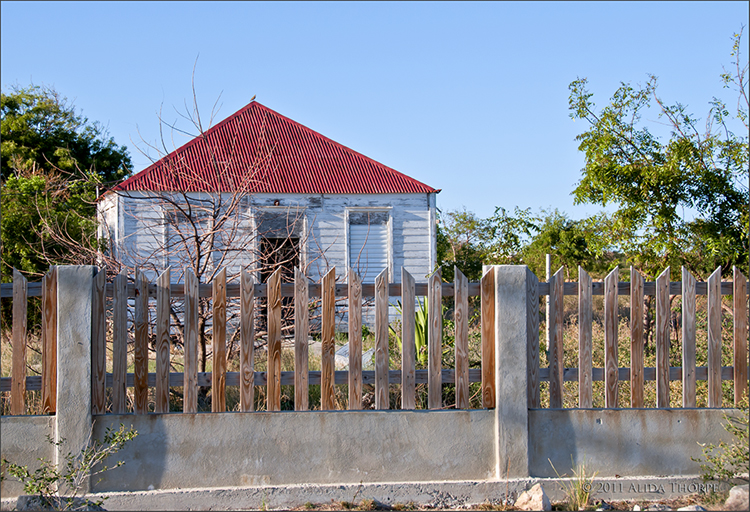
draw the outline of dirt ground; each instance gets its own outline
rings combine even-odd
[[[511,505],[495,504],[489,503],[470,505],[454,508],[437,508],[412,503],[387,505],[370,499],[362,499],[353,503],[344,501],[340,502],[332,500],[330,502],[316,503],[309,502],[303,505],[290,509],[296,511],[322,511],[326,510],[343,511],[384,510],[409,511],[440,510],[454,510],[507,511],[520,510]],[[595,499],[584,510],[633,510],[636,505],[640,507],[640,511],[653,510],[674,510],[691,505],[698,505],[710,511],[724,510],[723,505],[729,492],[705,495],[698,494],[685,496],[678,499],[651,501],[640,500],[614,501],[605,502]],[[570,510],[566,502],[552,502],[552,510]]]

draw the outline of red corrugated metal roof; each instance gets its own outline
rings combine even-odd
[[[116,186],[117,191],[214,191],[230,192],[242,190],[252,193],[382,194],[387,193],[431,193],[439,191],[352,150],[254,101],[245,107],[155,163]]]

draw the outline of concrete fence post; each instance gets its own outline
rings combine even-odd
[[[91,378],[92,304],[93,278],[97,267],[91,266],[60,266],[57,271],[57,409],[55,418],[56,426],[54,438],[56,442],[64,441],[55,447],[54,460],[60,468],[65,462],[65,455],[69,453],[76,455],[87,446],[92,426]],[[89,492],[90,483],[86,481],[81,491]]]
[[[495,375],[496,397],[495,417],[496,433],[496,474],[499,479],[529,476],[529,445],[527,381],[528,369],[527,351],[529,336],[527,329],[528,308],[527,291],[536,281],[534,274],[525,266],[500,265],[495,267]]]

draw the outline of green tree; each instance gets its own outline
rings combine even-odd
[[[604,213],[581,220],[573,220],[557,209],[550,211],[542,209],[536,214],[529,208],[523,209],[516,207],[512,213],[501,207],[497,207],[493,216],[483,220],[465,209],[441,213],[441,221],[438,233],[438,260],[443,269],[443,277],[448,281],[453,280],[453,265],[457,266],[472,282],[481,279],[482,264],[526,264],[540,279],[545,277],[546,254],[552,254],[555,269],[564,264],[574,276],[578,265],[596,275],[603,275],[620,262],[622,256],[611,250],[607,235],[611,221]]]
[[[553,274],[561,265],[567,268],[567,277],[577,279],[577,267],[581,266],[594,276],[603,276],[622,261],[620,255],[611,249],[607,235],[610,221],[606,214],[601,214],[579,220],[570,219],[566,214],[556,209],[551,211],[541,210],[538,216],[534,218],[536,232],[532,239],[522,249],[522,260],[537,276],[543,279],[546,273],[546,253],[551,255]]]
[[[76,113],[75,107],[52,88],[33,85],[27,88],[13,87],[10,92],[1,94],[0,107],[2,118],[0,160],[3,180],[16,169],[30,169],[35,166],[47,173],[53,172],[65,175],[82,177],[94,174],[103,182],[117,181],[129,175],[130,159],[126,148],[117,145],[98,122],[91,122],[81,114]]]
[[[740,52],[741,32],[734,35],[733,70],[720,75],[725,87],[734,87],[738,95],[737,107],[733,115],[722,101],[713,97],[707,119],[703,125],[683,104],[666,105],[656,94],[658,79],[651,75],[645,86],[634,87],[624,82],[604,108],[597,110],[584,78],[570,83],[569,104],[572,118],[588,121],[589,129],[578,136],[579,149],[585,153],[585,164],[581,179],[573,193],[576,203],[614,204],[618,208],[611,216],[609,241],[626,252],[629,261],[653,278],[668,265],[685,265],[695,273],[703,275],[720,265],[725,272],[735,265],[746,265],[748,261],[747,227],[748,223],[748,64]],[[641,123],[642,114],[650,107],[653,100],[658,106],[661,116],[671,128],[670,139],[664,142]],[[694,218],[686,218],[684,211],[696,213]],[[739,126],[740,134],[733,132]]]
[[[531,212],[530,208],[522,209],[515,207],[513,216],[504,207],[496,207],[494,215],[487,220],[489,237],[487,242],[489,259],[486,263],[493,264],[524,264],[524,251],[535,235],[539,231],[538,220]]]
[[[13,267],[31,275],[42,275],[50,264],[75,263],[92,263],[96,252],[96,194],[98,185],[120,180],[130,173],[130,158],[126,148],[117,145],[100,124],[90,122],[52,88],[32,86],[26,88],[13,87],[9,93],[2,93],[0,101],[1,127],[2,233],[2,280],[7,280]]]
[[[550,210],[541,209],[536,213],[532,213],[530,208],[525,209],[515,208],[514,214],[510,214],[503,208],[498,207],[494,215],[487,220],[492,237],[487,243],[489,249],[487,263],[498,264],[525,264],[539,277],[543,279],[546,272],[546,254],[551,254],[554,270],[565,265],[570,275],[576,275],[578,264],[595,275],[603,274],[617,263],[619,255],[612,251],[606,234],[610,223],[606,215],[602,214],[579,220],[570,219],[567,214],[556,209]]]
[[[470,281],[478,281],[481,277],[483,263],[487,263],[488,254],[487,243],[491,236],[491,229],[486,220],[478,217],[473,213],[464,208],[460,210],[452,210],[444,212],[440,212],[437,236],[437,253],[438,263],[442,268],[442,277],[449,282],[454,279],[454,266],[458,267]]]

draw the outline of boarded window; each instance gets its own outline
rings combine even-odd
[[[303,231],[303,217],[302,212],[295,209],[269,209],[259,209],[255,214],[255,224],[258,235],[262,238],[273,239],[300,238]]]
[[[177,208],[165,210],[165,217],[166,225],[164,253],[166,266],[170,266],[174,269],[180,269],[191,266],[197,256],[197,244],[201,245],[200,250],[202,254],[208,253],[208,247],[204,247],[207,243],[208,235],[210,231],[210,217],[206,212],[196,208],[192,209],[190,217]]]

